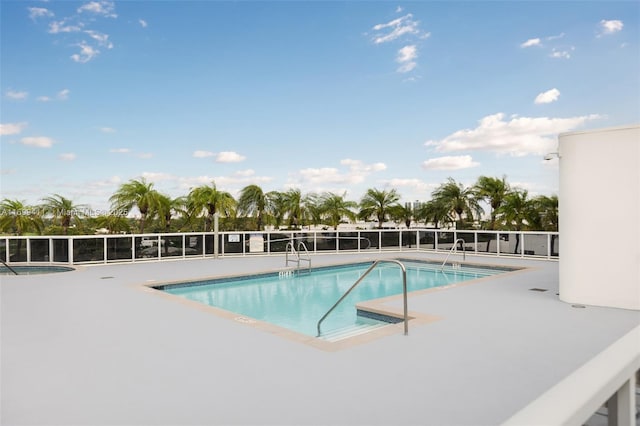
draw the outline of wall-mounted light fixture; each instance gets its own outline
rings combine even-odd
[[[555,158],[560,158],[560,156],[559,152],[553,152],[545,155],[544,158],[545,161],[549,161]]]

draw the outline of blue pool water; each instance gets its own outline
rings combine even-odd
[[[10,270],[7,266],[0,265],[0,275],[15,275],[14,270],[19,275],[34,275],[54,273],[73,271],[75,269],[71,267],[61,266],[14,266],[12,265]]]
[[[158,287],[166,292],[255,319],[264,321],[315,337],[317,322],[327,311],[371,265],[370,262],[350,265],[312,269],[310,273],[303,270],[298,274],[283,275],[276,273],[222,280],[203,281]],[[359,302],[402,293],[402,276],[400,267],[395,264],[381,263],[370,273],[322,324],[322,332],[355,324],[359,321],[355,306]],[[403,261],[407,272],[407,286],[408,292],[442,286],[504,272],[504,269],[447,269],[440,271],[439,265],[422,262]]]

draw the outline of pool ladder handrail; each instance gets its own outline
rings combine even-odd
[[[0,259],[0,262],[8,269],[16,275],[19,275],[12,267],[7,264],[4,260]]]
[[[300,272],[300,262],[305,260],[308,264],[308,272],[311,272],[311,260],[310,255],[306,246],[304,242],[300,241],[298,243],[298,249],[296,250],[292,241],[289,241],[286,246],[285,253],[285,267],[287,267],[290,262],[296,262],[297,266],[296,271]],[[295,254],[296,258],[291,260],[289,258],[290,249],[291,249],[291,253]],[[306,254],[306,258],[301,258],[300,254],[303,249]]]
[[[453,245],[449,251],[445,259],[440,268],[440,271],[442,271],[447,261],[450,256],[454,251],[457,253],[457,245],[459,241],[461,244],[463,255],[463,261],[466,261],[466,254],[465,245],[466,241],[464,239],[460,238],[455,241]]]
[[[381,259],[373,262],[373,263],[364,273],[340,298],[322,317],[317,324],[317,337],[320,337],[321,333],[321,324],[328,316],[351,292],[356,286],[360,284],[363,280],[378,264],[386,262],[398,264],[402,270],[403,298],[403,307],[404,335],[408,335],[408,309],[407,292],[406,269],[403,263],[397,260],[389,259]]]

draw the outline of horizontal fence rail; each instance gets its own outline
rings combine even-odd
[[[330,253],[356,253],[388,251],[423,251],[448,252],[456,241],[464,246],[465,253],[480,255],[520,257],[559,260],[559,232],[517,232],[474,230],[411,229],[351,230],[347,231],[321,230],[242,232],[227,231],[218,233],[207,232],[150,234],[125,234],[66,236],[0,236],[0,258],[9,264],[20,263],[82,264],[127,262],[184,258],[227,256],[247,256],[285,254],[287,242],[304,243],[311,254]]]

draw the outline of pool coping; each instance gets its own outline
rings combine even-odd
[[[163,287],[181,286],[180,284],[194,283],[185,287],[201,285],[197,283],[208,281],[223,282],[230,280],[240,280],[250,277],[275,275],[284,270],[290,270],[291,267],[273,269],[251,274],[243,274],[219,275],[187,280],[174,280],[159,282],[153,280],[135,285],[141,290],[217,316],[247,326],[255,328],[291,341],[301,343],[323,351],[334,352],[360,345],[391,335],[404,333],[404,310],[389,304],[403,299],[403,294],[392,295],[355,303],[356,310],[402,320],[363,333],[333,341],[324,340],[316,336],[311,336],[274,324],[217,307],[208,305],[166,292]],[[437,287],[410,291],[406,294],[408,298],[479,283],[509,274],[525,273],[536,268],[531,266],[519,267],[465,261],[460,263],[468,266],[502,271],[499,274],[476,278]],[[427,325],[444,319],[444,317],[416,311],[409,310],[407,315],[409,334],[413,327]],[[438,260],[401,256],[390,260],[433,264],[438,265]],[[310,269],[321,269],[358,264],[374,263],[368,260],[354,262],[338,262],[324,265]]]

